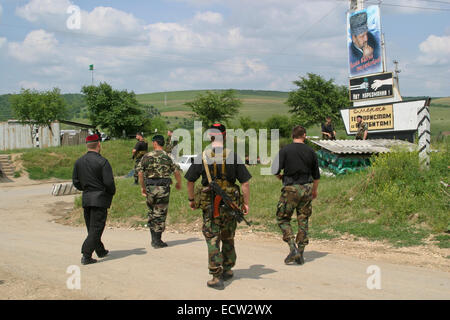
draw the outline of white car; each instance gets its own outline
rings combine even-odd
[[[176,163],[179,165],[183,172],[186,172],[194,161],[197,156],[198,155],[182,155],[184,156],[180,156],[177,160]]]

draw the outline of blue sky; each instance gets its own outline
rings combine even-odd
[[[309,72],[335,79],[336,83],[346,85],[348,81],[346,34],[346,17],[349,1],[341,0],[180,0],[109,0],[0,0],[0,93],[18,92],[22,87],[42,90],[58,87],[64,92],[79,92],[82,86],[91,82],[88,64],[95,64],[95,82],[105,81],[120,89],[133,90],[138,93],[179,90],[229,88],[289,91],[294,88],[292,82]],[[428,95],[433,96],[450,96],[450,4],[425,0],[384,0],[381,6],[381,19],[386,41],[388,71],[393,69],[392,59],[400,60],[400,92],[406,96]],[[80,8],[80,29],[69,29],[67,8],[73,4]],[[389,5],[437,8],[442,10],[414,9]]]

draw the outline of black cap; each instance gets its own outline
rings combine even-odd
[[[152,142],[155,141],[161,146],[164,146],[165,142],[164,137],[161,135],[155,135],[154,137],[153,135]]]

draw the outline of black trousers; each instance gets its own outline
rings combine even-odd
[[[97,255],[105,253],[105,248],[101,240],[102,235],[104,230],[107,217],[107,208],[93,207],[84,207],[84,217],[88,233],[88,235],[83,244],[81,252],[85,257],[91,257],[94,250],[97,254]]]

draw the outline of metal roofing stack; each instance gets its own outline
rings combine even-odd
[[[393,148],[405,148],[410,151],[418,150],[415,144],[405,141],[401,140],[385,139],[374,139],[372,140],[312,140],[310,141],[329,151],[336,154],[365,154],[384,153],[391,152]]]

